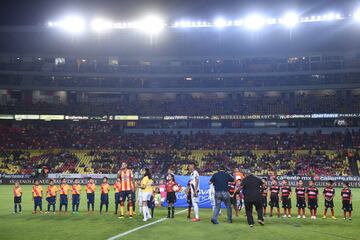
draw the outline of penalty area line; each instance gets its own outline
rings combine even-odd
[[[142,229],[153,225],[164,221],[168,219],[169,218],[162,218],[160,219],[138,227],[130,230],[123,233],[121,233],[112,237],[111,237],[106,240],[115,240],[121,238],[130,234],[134,232],[138,231]],[[188,210],[186,209],[180,211],[175,213],[175,215],[182,213]]]

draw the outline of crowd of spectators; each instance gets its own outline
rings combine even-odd
[[[150,169],[155,176],[162,176],[170,167],[176,174],[187,174],[186,165],[191,162],[197,162],[200,174],[207,175],[211,174],[223,166],[229,171],[233,171],[237,167],[241,169],[249,169],[255,173],[261,175],[271,174],[302,175],[306,176],[321,175],[346,176],[352,174],[350,170],[349,158],[354,158],[360,160],[359,152],[355,152],[350,155],[348,151],[262,151],[213,151],[209,152],[195,151],[146,151],[142,150],[106,151],[81,151],[92,158],[88,163],[81,160],[81,153],[69,150],[56,153],[48,152],[32,156],[29,151],[1,151],[0,172],[6,173],[10,166],[16,168],[14,173],[21,174],[32,174],[55,173],[78,173],[81,168],[85,169],[80,173],[117,173],[122,162],[127,162],[129,167],[137,172],[146,167]]]
[[[132,168],[137,169],[148,167],[155,173],[161,174],[169,168],[173,168],[179,173],[183,173],[185,165],[193,160],[199,162],[200,172],[207,175],[224,164],[229,170],[238,166],[260,173],[272,171],[299,175],[318,174],[349,175],[350,171],[347,149],[358,149],[360,145],[360,132],[356,131],[343,133],[337,132],[326,134],[319,131],[311,133],[254,134],[238,133],[213,134],[209,132],[199,132],[191,134],[169,133],[160,133],[144,134],[126,133],[116,124],[109,122],[38,122],[34,123],[16,122],[16,123],[0,125],[0,162],[2,171],[6,172],[9,166],[16,166],[17,173],[31,173],[38,169],[45,167],[47,171],[58,173],[63,172],[77,172],[80,166],[85,172],[102,173],[116,173],[122,161],[126,161]],[[83,156],[76,151],[85,152],[92,161],[86,162],[81,160]],[[352,158],[360,158],[356,151]],[[32,154],[33,150],[40,154]]]
[[[66,151],[47,151],[40,154],[38,153],[34,155],[28,150],[2,150],[0,153],[0,166],[1,172],[6,172],[13,169],[10,169],[14,167],[17,174],[25,174],[40,175],[46,176],[46,174],[50,172],[54,173],[71,172],[75,172],[77,166],[80,161],[78,156],[72,152]]]
[[[130,133],[124,133],[122,128],[115,123],[109,122],[60,122],[52,123],[42,122],[30,123],[23,122],[12,124],[0,124],[0,149],[54,149],[58,148],[85,149],[115,149],[158,150],[156,149],[169,150],[175,149],[182,150],[245,150],[249,149],[266,150],[299,150],[318,149],[335,150],[360,146],[360,131],[355,131],[344,133],[338,132],[334,132],[330,134],[325,134],[320,131],[311,133],[254,134],[240,133],[213,134],[209,132],[198,132],[190,134],[170,133],[155,133],[150,134]]]
[[[0,106],[0,112],[6,114],[14,113],[18,114],[22,113],[27,114],[54,114],[77,115],[143,115],[147,116],[178,115],[232,115],[241,114],[245,115],[260,114],[300,114],[323,113],[352,113],[360,111],[360,95],[344,97],[333,95],[313,96],[299,95],[295,97],[269,96],[239,97],[236,99],[227,98],[221,99],[214,98],[188,97],[181,99],[144,100],[124,101],[119,100],[115,102],[99,103],[82,103],[54,104],[43,102],[30,103],[16,102],[9,102],[8,104]]]

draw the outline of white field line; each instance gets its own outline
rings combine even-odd
[[[162,222],[168,219],[169,218],[162,218],[160,219],[155,221],[138,227],[130,230],[123,233],[121,233],[112,237],[111,237],[106,240],[115,240],[123,237],[137,231],[150,226],[156,224],[160,222]],[[188,210],[186,209],[180,211],[175,213],[175,215],[182,213]]]

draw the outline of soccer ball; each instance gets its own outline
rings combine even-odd
[[[173,187],[173,191],[176,192],[177,192],[181,189],[180,188],[178,185],[174,185]]]

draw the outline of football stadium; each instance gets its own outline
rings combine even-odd
[[[351,0],[315,1],[300,0],[278,1],[274,0],[184,1],[138,0],[10,1],[0,1],[0,239],[8,240],[29,239],[59,240],[68,239],[144,239],[148,240],[183,239],[329,239],[359,239],[360,217],[360,2]]]

